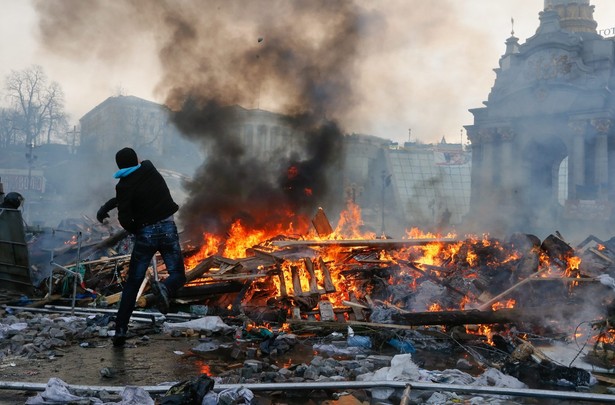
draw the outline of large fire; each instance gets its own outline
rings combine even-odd
[[[321,319],[316,309],[331,304],[334,311],[374,300],[401,312],[418,311],[449,311],[482,308],[495,311],[505,308],[513,308],[519,304],[514,289],[518,281],[539,277],[568,279],[579,277],[580,258],[570,254],[558,261],[541,251],[537,256],[537,267],[529,274],[516,274],[521,254],[486,234],[480,237],[470,236],[458,240],[453,232],[446,235],[426,233],[414,228],[407,231],[403,241],[425,241],[425,243],[402,243],[392,248],[373,247],[388,240],[376,238],[374,233],[361,231],[363,223],[359,206],[349,201],[346,209],[340,214],[336,228],[328,235],[320,235],[308,226],[308,218],[299,218],[285,226],[272,224],[266,228],[250,228],[240,220],[235,221],[224,236],[205,234],[199,252],[186,259],[187,269],[192,269],[209,256],[216,255],[231,259],[247,258],[257,250],[274,255],[285,250],[271,241],[291,236],[294,241],[315,241],[305,256],[294,259],[284,258],[274,269],[261,268],[262,273],[270,275],[269,287],[265,288],[270,299],[289,301],[287,317],[297,316],[292,309],[297,305],[305,304],[312,308],[315,319]],[[499,291],[507,290],[500,296],[494,293],[488,294],[490,285],[485,286],[484,273],[498,277],[497,271],[504,275]],[[484,333],[489,327],[467,328],[470,333]],[[383,295],[380,282],[397,292]],[[431,295],[426,290],[425,280],[432,281],[431,286],[435,293]],[[411,302],[409,296],[427,296],[426,300]],[[461,280],[465,285],[454,285],[454,280]],[[346,318],[349,312],[339,311]],[[341,242],[357,241],[354,245]],[[569,289],[575,287],[571,280]],[[466,288],[477,285],[482,288]],[[318,298],[310,302],[309,297]]]

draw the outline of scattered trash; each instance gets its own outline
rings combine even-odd
[[[349,347],[372,348],[372,343],[371,338],[367,336],[359,336],[354,334],[354,331],[349,325],[348,330],[348,334],[347,343]]]
[[[417,351],[416,350],[412,343],[406,340],[403,341],[395,338],[391,338],[387,343],[398,350],[401,353],[414,353]]]
[[[195,404],[201,404],[205,395],[213,389],[214,385],[214,381],[206,375],[202,374],[200,376],[184,381],[178,383],[172,386],[159,401],[159,405],[172,405]]]
[[[232,330],[233,328],[225,323],[219,316],[206,316],[201,318],[184,322],[179,322],[175,323],[165,322],[163,326],[165,333],[174,330],[184,331],[190,329],[196,331],[206,331],[217,332],[221,331]]]
[[[216,343],[212,342],[204,342],[191,349],[192,352],[199,353],[204,353],[214,351],[219,349],[220,345]]]

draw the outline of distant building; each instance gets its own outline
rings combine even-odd
[[[81,147],[85,150],[97,153],[117,149],[118,145],[132,145],[136,149],[146,148],[150,151],[158,155],[162,154],[164,149],[164,138],[175,130],[170,126],[168,112],[166,108],[162,105],[132,96],[116,96],[108,98],[87,113],[80,119],[81,133]]]
[[[113,158],[116,151],[122,147],[129,146],[135,149],[141,157],[157,161],[161,164],[181,172],[192,170],[201,158],[196,147],[189,141],[182,137],[171,120],[170,111],[165,106],[133,96],[117,96],[108,98],[83,116],[80,120],[80,144],[79,153],[95,159],[100,159],[100,164],[108,163],[107,166],[114,166]]]
[[[287,117],[281,114],[271,112],[259,109],[248,109],[238,106],[233,106],[238,122],[237,134],[245,149],[247,155],[254,158],[262,159],[266,161],[279,156],[289,156],[293,153],[297,153],[301,154],[302,150],[301,134],[289,124]]]
[[[471,219],[478,229],[507,232],[517,231],[539,233],[557,230],[583,234],[604,232],[608,236],[612,235],[615,200],[615,98],[611,89],[615,76],[615,40],[598,35],[593,17],[594,8],[588,0],[545,0],[537,32],[522,45],[514,35],[507,39],[505,53],[500,59],[495,81],[484,107],[470,110],[474,117],[474,123],[466,127],[473,151],[471,210]],[[561,188],[562,180],[567,183]]]
[[[406,143],[403,148],[388,150],[389,165],[396,198],[400,204],[408,225],[413,226],[430,228],[434,226],[448,227],[453,224],[460,224],[469,210],[471,182],[471,153],[463,149],[462,144],[449,144],[443,142],[433,145],[419,145],[411,143]]]
[[[460,224],[469,210],[471,171],[471,153],[463,148],[461,144],[447,144],[444,139],[440,143],[428,145],[408,142],[401,147],[386,139],[365,135],[353,134],[345,138],[345,157],[344,170],[345,198],[355,202],[362,208],[364,223],[379,235],[383,231],[388,234],[400,235],[407,229],[418,227],[425,231],[444,230]]]

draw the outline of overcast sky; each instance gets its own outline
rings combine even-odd
[[[357,69],[348,80],[356,87],[356,100],[349,100],[353,110],[340,119],[343,131],[370,134],[402,142],[412,139],[428,143],[438,141],[444,136],[448,142],[459,142],[462,138],[462,127],[473,123],[473,117],[467,109],[481,107],[495,79],[494,69],[505,49],[505,41],[511,34],[511,18],[514,18],[514,31],[521,43],[534,34],[539,23],[538,14],[543,8],[544,0],[357,0],[363,9],[379,12],[384,22],[378,30],[366,30],[364,51],[356,58]],[[57,47],[52,49],[40,39],[39,17],[30,0],[0,0],[0,36],[2,43],[0,55],[0,80],[4,80],[12,70],[22,70],[34,64],[41,65],[50,79],[59,83],[66,95],[66,108],[71,117],[70,124],[76,126],[80,117],[110,96],[119,94],[132,95],[162,103],[167,99],[161,89],[161,68],[154,34],[128,38],[108,37],[109,29],[101,28],[101,35],[90,40],[115,41],[118,48],[117,57],[104,57],[93,52],[59,52]],[[615,0],[592,0],[599,29],[615,28]],[[276,109],[271,100],[259,96],[259,100],[246,103],[245,108]],[[87,25],[94,21],[78,21],[80,14],[66,16],[66,24]],[[206,13],[208,0],[185,0],[177,4],[198,2]],[[106,19],[106,26],[113,26],[114,21]],[[119,4],[121,0],[99,4]],[[57,4],[63,0],[45,0]]]

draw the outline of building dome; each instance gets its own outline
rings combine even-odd
[[[597,22],[593,19],[594,6],[590,5],[590,0],[544,0],[544,11],[555,11],[558,13],[560,20],[560,25],[562,29],[572,32],[596,33]]]

